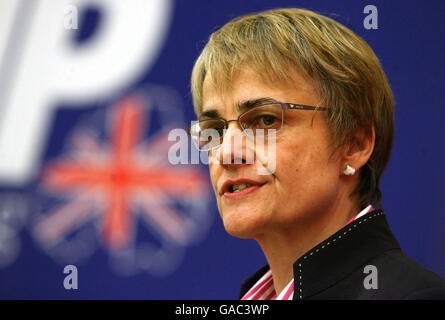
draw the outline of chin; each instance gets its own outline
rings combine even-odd
[[[245,214],[239,211],[235,211],[233,212],[229,212],[222,215],[222,218],[225,229],[229,234],[235,237],[245,239],[253,239],[259,233],[264,229],[265,223],[261,217],[250,212],[250,214],[246,213]]]

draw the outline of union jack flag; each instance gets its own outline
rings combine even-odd
[[[186,200],[202,201],[207,198],[208,182],[206,174],[196,166],[173,166],[167,160],[168,150],[172,143],[167,140],[168,130],[163,130],[147,142],[143,142],[144,134],[144,123],[147,119],[144,99],[136,95],[123,98],[111,108],[107,129],[108,142],[102,143],[93,133],[83,130],[74,135],[74,147],[67,156],[60,158],[45,166],[42,173],[42,187],[48,194],[65,196],[64,203],[39,219],[35,226],[35,234],[41,243],[47,246],[53,246],[72,232],[92,220],[98,222],[101,239],[105,246],[112,252],[118,252],[129,247],[133,243],[136,220],[134,216],[139,215],[152,226],[166,239],[179,245],[187,244],[199,227],[200,222],[189,212],[179,210],[171,205],[172,200]]]

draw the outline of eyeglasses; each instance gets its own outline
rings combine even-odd
[[[208,151],[217,147],[222,144],[225,131],[228,127],[229,122],[235,121],[239,123],[240,127],[247,136],[254,137],[261,135],[266,136],[272,132],[278,132],[282,127],[284,120],[284,110],[312,110],[327,111],[329,108],[294,104],[290,103],[272,102],[274,103],[268,103],[254,107],[239,115],[238,119],[232,120],[227,120],[220,118],[201,120],[194,123],[188,128],[188,132],[198,149],[204,151]]]

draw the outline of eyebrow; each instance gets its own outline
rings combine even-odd
[[[260,97],[262,98],[251,99],[243,101],[240,101],[236,106],[236,107],[240,114],[255,107],[265,104],[269,103],[278,102],[274,99],[269,97]],[[212,118],[210,119],[218,118],[222,118],[220,113],[218,110],[214,109],[210,109],[202,112],[199,117],[200,121],[203,118]]]
[[[217,118],[221,118],[221,116],[218,110],[214,109],[212,109],[204,111],[199,115],[198,119],[201,120],[203,119],[201,118],[211,118],[209,119]]]

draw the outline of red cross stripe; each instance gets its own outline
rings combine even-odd
[[[168,132],[164,132],[151,140],[144,146],[141,142],[144,129],[145,111],[141,100],[134,96],[122,99],[112,110],[108,128],[110,140],[109,145],[103,145],[91,134],[84,132],[77,135],[75,140],[76,150],[68,157],[54,162],[44,169],[42,179],[45,190],[52,193],[69,195],[70,199],[64,205],[42,218],[36,226],[36,231],[40,239],[48,244],[52,244],[72,230],[79,227],[94,215],[94,209],[100,206],[102,210],[99,223],[104,243],[110,250],[121,250],[128,246],[132,238],[135,209],[139,209],[151,225],[160,230],[163,235],[179,243],[186,242],[190,235],[192,221],[187,216],[169,205],[169,200],[177,198],[199,198],[203,190],[207,188],[207,179],[200,169],[189,166],[172,166],[166,160],[167,150],[171,143],[167,139]]]

